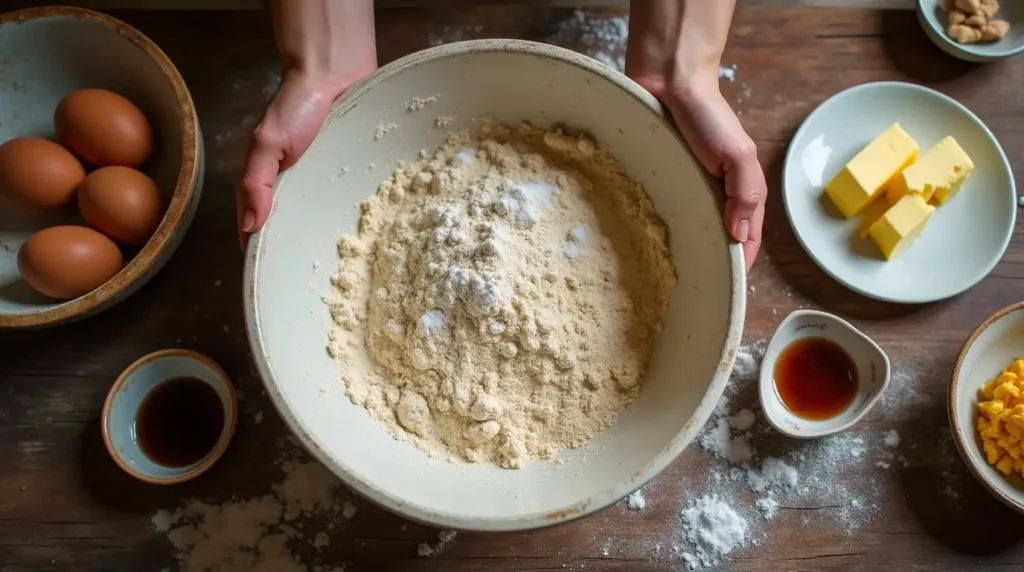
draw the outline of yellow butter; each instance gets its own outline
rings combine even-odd
[[[825,192],[846,218],[854,217],[882,193],[895,176],[916,159],[919,149],[917,143],[902,129],[898,123],[894,123],[861,151],[826,185]]]
[[[887,201],[894,206],[907,192],[919,193],[928,201],[941,205],[955,195],[974,168],[973,162],[953,137],[946,137],[923,153],[917,161],[904,169],[893,181],[887,191]]]
[[[868,234],[881,250],[886,259],[890,259],[904,250],[924,229],[928,219],[936,208],[928,204],[921,195],[912,193],[905,195],[868,229]]]

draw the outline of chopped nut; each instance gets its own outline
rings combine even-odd
[[[981,5],[980,0],[955,0],[955,6],[961,10],[969,14],[973,14],[977,13],[980,9]]]
[[[950,26],[962,24],[967,20],[967,13],[957,9],[953,9],[948,12],[948,23]]]
[[[986,25],[981,28],[981,39],[984,41],[997,41],[1003,39],[1008,33],[1010,26],[1009,22],[1002,20],[991,20]]]
[[[962,24],[949,26],[947,33],[955,42],[962,44],[966,44],[978,42],[982,37],[982,32],[975,28]]]

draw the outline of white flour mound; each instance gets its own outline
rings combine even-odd
[[[747,522],[728,505],[716,496],[702,496],[682,511],[683,527],[685,538],[694,548],[694,553],[687,552],[683,554],[684,561],[690,569],[700,566],[713,566],[724,556],[745,545],[748,526]]]
[[[618,413],[636,397],[676,278],[664,230],[645,191],[627,178],[617,160],[590,139],[524,124],[513,128],[480,119],[477,132],[457,132],[435,153],[397,169],[363,205],[358,236],[346,236],[338,243],[342,264],[333,278],[338,293],[328,301],[336,327],[329,334],[329,352],[341,363],[344,388],[354,403],[364,408],[394,435],[439,458],[519,468],[530,459],[550,458],[560,449],[578,447],[613,423]]]

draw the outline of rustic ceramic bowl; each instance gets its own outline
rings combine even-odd
[[[214,362],[207,357],[188,350],[172,349],[155,352],[144,356],[125,369],[111,387],[102,409],[101,428],[105,446],[116,464],[127,473],[140,480],[153,484],[175,484],[190,480],[207,471],[224,453],[234,433],[237,417],[237,404],[234,388],[225,372]],[[145,397],[161,383],[174,378],[192,378],[204,381],[216,391],[224,409],[224,424],[219,438],[213,449],[199,461],[183,467],[167,467],[154,462],[144,454],[137,439],[135,424],[136,416]]]
[[[245,314],[253,356],[270,396],[290,428],[319,460],[361,494],[408,518],[446,528],[470,530],[517,530],[564,522],[606,507],[638,488],[671,463],[702,428],[726,386],[740,338],[744,314],[744,268],[740,246],[729,239],[722,223],[721,188],[706,176],[653,97],[618,72],[587,57],[555,47],[517,40],[487,40],[452,44],[420,52],[391,63],[352,88],[336,106],[308,152],[276,181],[274,209],[267,225],[250,241],[245,270]],[[342,234],[356,231],[360,202],[370,196],[401,160],[414,160],[421,149],[435,149],[450,131],[463,129],[484,114],[506,122],[529,120],[542,126],[560,122],[586,130],[621,159],[629,175],[644,185],[669,229],[670,246],[680,274],[643,389],[611,429],[596,437],[585,450],[561,451],[556,462],[533,462],[520,470],[451,464],[431,458],[409,444],[396,441],[366,411],[348,401],[339,380],[340,366],[325,353],[331,317],[320,297],[332,291],[329,279],[338,262],[336,243]],[[442,96],[419,111],[406,111],[412,97]],[[377,141],[374,129],[381,121],[397,123],[394,130]],[[446,129],[437,128],[437,117],[453,117]]]
[[[1024,4],[1017,0],[1001,0],[997,18],[1008,21],[1011,25],[1008,35],[1000,41],[971,44],[960,44],[951,39],[946,32],[948,22],[946,13],[941,9],[941,0],[917,0],[917,16],[926,34],[938,47],[951,56],[970,62],[981,63],[1007,58],[1024,52]]]
[[[167,205],[166,213],[151,239],[139,250],[127,251],[126,265],[114,278],[90,293],[69,301],[55,301],[35,293],[21,280],[16,261],[18,248],[35,231],[58,224],[83,224],[73,205],[60,215],[28,216],[0,207],[0,327],[37,327],[57,324],[88,316],[110,307],[140,288],[165,264],[181,242],[198,206],[203,178],[203,151],[200,131],[192,99],[178,71],[159,48],[139,32],[120,21],[99,13],[72,7],[30,8],[0,15],[0,143],[19,136],[54,138],[53,116],[58,102],[68,93],[84,87],[101,87],[120,93],[140,107],[154,128],[154,156],[141,168],[158,184]]]
[[[1024,480],[1018,475],[1007,477],[987,463],[976,429],[978,415],[977,408],[979,391],[983,384],[994,378],[1014,359],[1024,357],[1024,301],[999,310],[979,325],[966,340],[957,357],[950,377],[948,395],[948,411],[953,436],[961,456],[972,473],[996,498],[1024,515]]]
[[[788,436],[799,438],[817,438],[843,431],[860,421],[882,396],[890,381],[890,363],[886,355],[876,343],[845,320],[824,312],[809,310],[797,310],[786,317],[778,327],[767,347],[759,377],[759,397],[766,418],[775,429]],[[845,350],[855,364],[858,374],[858,391],[850,405],[838,416],[825,420],[809,420],[796,415],[782,402],[774,381],[774,369],[779,356],[791,343],[806,338],[823,338],[833,342]]]

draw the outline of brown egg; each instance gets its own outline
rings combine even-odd
[[[32,137],[23,137],[10,140],[0,146],[0,200],[13,208],[26,213],[37,213],[54,211],[66,205],[85,176],[81,163],[66,149],[49,140]]]
[[[55,116],[55,128],[59,139],[86,162],[98,167],[114,165],[137,167],[147,159],[152,151],[153,139],[151,127],[141,110],[124,97],[110,91],[99,89],[82,89],[66,96],[58,105]]]
[[[121,270],[123,262],[122,254],[114,242],[90,228],[77,226],[55,226],[37,232],[23,244],[18,253],[18,267],[24,281],[37,292],[49,297],[59,299],[70,299],[85,295],[108,281]]]
[[[78,205],[83,218],[92,226],[118,241],[128,245],[141,246],[148,240],[158,225],[163,215],[162,199],[155,183],[143,173],[127,167],[112,166],[99,169],[89,174],[79,186],[78,195]]]

